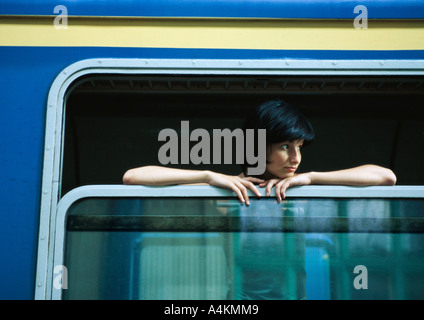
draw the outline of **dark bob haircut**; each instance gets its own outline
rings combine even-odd
[[[312,126],[306,118],[297,108],[290,104],[279,99],[263,102],[262,104],[255,108],[246,120],[244,125],[243,130],[250,129],[266,129],[266,137],[267,147],[275,143],[284,142],[282,141],[304,140],[304,146],[313,141],[315,134]],[[246,175],[247,166],[246,161],[242,166],[243,173]],[[258,150],[256,144],[254,150]],[[256,138],[254,143],[257,143]]]

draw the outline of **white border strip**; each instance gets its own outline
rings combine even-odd
[[[56,212],[59,199],[62,158],[62,148],[64,124],[65,95],[74,82],[78,78],[91,74],[99,74],[146,75],[150,74],[207,75],[256,75],[260,76],[273,75],[283,76],[288,75],[363,75],[368,76],[379,75],[403,76],[412,75],[424,75],[424,60],[306,60],[287,59],[275,60],[244,60],[230,59],[226,60],[204,59],[90,59],[77,62],[64,69],[57,77],[51,87],[48,98],[47,105],[44,158],[40,212],[36,280],[35,293],[35,299],[51,299],[48,283],[52,283],[52,254],[54,246],[56,225]]]
[[[73,203],[81,199],[93,197],[109,198],[122,197],[156,197],[160,198],[179,197],[186,197],[191,198],[202,197],[227,197],[238,198],[232,190],[205,185],[192,185],[160,186],[154,187],[150,186],[118,185],[89,185],[76,188],[69,192],[60,200],[58,210],[63,207],[68,207]],[[387,199],[396,198],[424,198],[424,186],[373,186],[359,187],[347,186],[325,185],[310,185],[306,186],[298,186],[287,189],[286,194],[286,198],[374,198],[372,199],[381,198]],[[258,188],[263,198],[266,197],[266,188]],[[253,198],[258,198],[251,190],[248,190],[249,196]],[[275,197],[275,190],[272,188],[271,196],[267,198]]]

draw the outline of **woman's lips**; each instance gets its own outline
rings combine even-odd
[[[295,172],[297,169],[297,167],[286,167],[284,168],[290,172]]]

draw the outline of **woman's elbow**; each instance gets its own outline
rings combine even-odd
[[[156,180],[154,178],[157,171],[156,172],[156,167],[152,166],[145,166],[143,167],[135,168],[127,170],[123,176],[122,180],[125,185],[154,185],[156,184]]]
[[[127,170],[123,176],[122,180],[125,185],[142,185],[146,183],[145,179],[144,178],[145,172],[144,168],[134,168],[136,169],[131,169]]]
[[[397,178],[393,171],[389,169],[385,169],[385,171],[383,175],[383,181],[382,185],[392,186],[396,184],[397,180]]]
[[[134,182],[134,177],[133,170],[131,169],[127,171],[126,171],[124,175],[123,176],[122,181],[123,179],[123,184],[128,185],[136,184]]]

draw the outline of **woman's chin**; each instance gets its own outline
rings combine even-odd
[[[275,176],[280,179],[284,179],[294,176],[294,173],[292,172],[286,173],[288,172],[283,172],[285,173],[279,173]]]
[[[288,172],[285,170],[271,173],[273,172],[266,171],[264,175],[263,174],[263,179],[267,180],[274,179],[285,179],[293,176],[296,174],[293,172]]]

